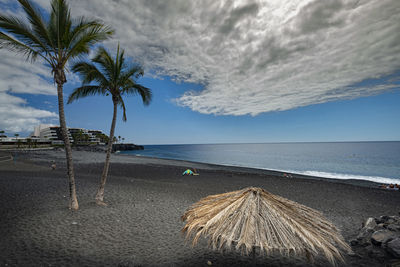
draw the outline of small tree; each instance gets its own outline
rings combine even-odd
[[[87,96],[96,95],[111,95],[113,106],[113,116],[110,131],[110,138],[113,139],[115,129],[118,107],[122,108],[123,114],[122,119],[126,122],[126,111],[123,96],[136,95],[140,95],[144,104],[147,105],[150,103],[152,95],[151,90],[137,83],[137,81],[144,73],[143,69],[138,65],[128,66],[125,62],[124,53],[123,49],[120,53],[119,45],[118,47],[115,59],[109,54],[107,50],[101,47],[98,50],[91,63],[87,62],[80,62],[74,65],[72,70],[80,75],[82,79],[82,86],[75,89],[69,98],[68,103]],[[105,205],[104,200],[104,189],[109,168],[110,158],[112,147],[112,143],[108,143],[106,158],[99,187],[96,196],[96,203],[100,205]],[[97,84],[91,86],[92,81]],[[121,135],[117,137],[121,140]]]
[[[95,135],[97,136],[95,137],[100,139],[100,142],[105,143],[109,144],[108,143],[109,141],[109,137],[106,135],[102,133],[98,133]]]
[[[32,146],[32,139],[30,138],[28,138],[26,139],[28,148],[31,148]]]
[[[82,139],[87,145],[89,142],[90,138],[88,134],[82,132]]]
[[[19,138],[18,140],[19,134],[17,133],[14,134],[17,144],[17,146],[19,149],[21,145],[21,141]]]

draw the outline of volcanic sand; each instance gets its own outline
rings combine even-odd
[[[261,187],[270,192],[298,202],[320,211],[340,229],[347,242],[355,237],[363,221],[369,217],[377,217],[383,215],[399,215],[400,192],[377,189],[375,184],[328,179],[298,177],[290,178],[284,177],[282,173],[188,162],[139,157],[113,155],[105,193],[106,207],[97,206],[94,201],[105,153],[74,151],[77,190],[80,207],[78,211],[68,211],[68,185],[64,160],[65,154],[61,151],[17,152],[17,161],[0,162],[0,266],[19,266],[178,266],[206,266],[209,260],[213,266],[288,266],[305,266],[309,265],[303,258],[287,258],[276,255],[251,257],[235,252],[215,252],[207,247],[207,239],[203,240],[193,249],[180,232],[183,224],[179,218],[191,204],[208,195],[236,190],[250,186]],[[355,255],[345,257],[347,266],[383,266],[387,263],[370,258],[362,251],[355,250]],[[200,172],[200,176],[181,176],[185,168],[195,168]],[[316,266],[326,266],[324,259],[317,259]],[[55,171],[49,168],[53,161],[58,165]]]

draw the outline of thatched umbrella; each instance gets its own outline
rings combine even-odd
[[[338,260],[344,262],[343,251],[351,252],[351,248],[347,245],[334,225],[325,218],[320,212],[290,200],[272,194],[260,188],[249,187],[241,190],[215,195],[207,196],[191,206],[182,216],[182,220],[187,222],[182,231],[186,232],[187,238],[193,236],[193,246],[197,243],[201,235],[209,237],[209,245],[214,249],[220,250],[234,248],[248,254],[258,248],[259,252],[269,254],[277,252],[287,255],[305,255],[310,261],[318,254],[322,253],[334,266]]]

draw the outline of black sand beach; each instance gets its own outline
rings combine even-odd
[[[340,229],[346,241],[353,239],[364,221],[369,217],[377,217],[383,215],[398,215],[400,210],[400,192],[382,190],[369,183],[346,182],[338,180],[295,178],[284,177],[281,173],[187,162],[113,155],[105,196],[108,207],[95,206],[94,199],[105,153],[74,151],[77,187],[80,209],[76,213],[68,210],[68,189],[64,159],[65,155],[62,151],[18,152],[17,161],[0,162],[0,266],[207,266],[208,260],[214,266],[308,266],[304,259],[244,256],[234,252],[219,253],[208,249],[206,239],[193,248],[186,242],[180,231],[183,225],[179,218],[191,204],[208,195],[236,190],[250,186],[259,186],[270,192],[298,202],[320,211]],[[355,255],[347,256],[346,266],[384,266],[391,263],[374,259],[356,248]],[[199,176],[181,176],[185,168],[198,168]],[[327,262],[318,259],[315,265],[327,267]],[[52,159],[57,163],[57,169],[53,171],[50,167]]]

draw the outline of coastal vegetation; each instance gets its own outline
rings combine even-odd
[[[123,96],[140,95],[144,104],[147,105],[151,102],[152,96],[151,90],[137,83],[137,80],[144,75],[144,71],[140,66],[135,64],[131,65],[127,64],[124,55],[124,50],[120,51],[119,44],[116,52],[115,60],[108,51],[104,47],[99,47],[95,55],[90,62],[82,61],[75,64],[72,68],[74,72],[79,74],[82,80],[82,86],[75,89],[69,97],[68,102],[69,103],[81,98],[94,95],[100,95],[111,96],[113,105],[113,114],[109,137],[110,140],[114,140],[114,134],[116,123],[118,107],[122,108],[123,113],[122,117],[123,121],[127,121],[126,110]],[[97,205],[106,205],[104,201],[104,190],[109,169],[110,157],[112,150],[112,142],[108,142],[106,158],[99,187],[95,198]],[[117,138],[121,141],[121,135]]]
[[[81,130],[78,131],[80,132],[72,134],[72,138],[73,138],[75,144],[88,144],[89,142],[89,135],[86,134]]]
[[[18,0],[27,17],[29,24],[15,16],[0,14],[0,48],[5,48],[20,54],[32,62],[39,58],[46,63],[50,67],[54,82],[57,86],[59,116],[59,120],[65,147],[70,196],[70,201],[69,205],[71,209],[76,210],[79,208],[76,192],[71,146],[67,133],[66,121],[64,110],[63,87],[67,81],[65,71],[70,60],[77,58],[89,53],[92,46],[101,41],[108,39],[114,32],[110,27],[97,20],[91,20],[83,17],[76,19],[71,17],[70,10],[66,0],[52,0],[49,19],[46,19],[42,16],[41,11],[27,0]]]

